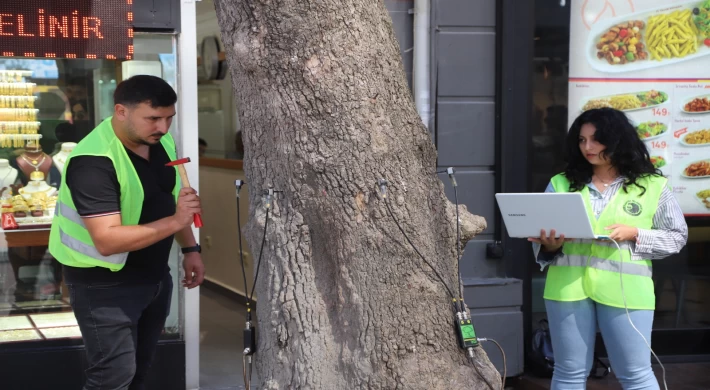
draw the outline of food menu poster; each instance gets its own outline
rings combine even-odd
[[[611,107],[623,111],[635,125],[639,137],[649,150],[653,164],[669,179],[669,183],[686,216],[710,216],[710,0],[572,0],[571,7],[570,72],[569,83],[569,123],[586,110],[602,107]]]

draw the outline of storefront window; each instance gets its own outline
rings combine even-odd
[[[706,17],[710,11],[703,2],[649,0],[645,2],[616,1],[568,2],[548,1],[536,2],[535,63],[533,102],[532,156],[533,166],[530,191],[543,192],[551,177],[564,169],[564,138],[571,121],[585,110],[595,105],[610,106],[624,111],[636,126],[658,168],[668,179],[690,227],[688,244],[679,254],[653,262],[653,276],[656,294],[655,330],[684,329],[710,329],[710,266],[706,265],[710,252],[710,192],[710,173],[701,169],[708,164],[710,144],[703,136],[710,131],[710,107],[707,103],[707,56],[710,44]],[[544,273],[535,267],[532,277],[534,326],[546,314],[543,299]],[[683,26],[682,38],[673,35],[671,47],[654,39],[653,29],[661,27],[671,17]]]
[[[173,86],[177,86],[175,37],[171,35],[137,34],[134,39],[135,55],[132,61],[68,59],[37,59],[0,57],[0,200],[4,208],[11,209],[17,226],[14,230],[4,219],[0,243],[0,344],[58,339],[79,340],[81,336],[69,303],[68,291],[63,281],[61,266],[46,249],[64,162],[71,149],[99,123],[113,113],[112,94],[119,82],[136,74],[149,74],[161,77]],[[175,287],[171,312],[166,324],[165,337],[177,337],[180,333],[180,289]],[[174,246],[169,263],[174,285],[179,286],[178,249]],[[179,124],[175,121],[170,131],[178,141]]]
[[[219,37],[219,29],[202,38],[197,52],[201,53],[200,61],[201,65],[198,69],[199,82],[198,87],[198,117],[200,148],[200,156],[208,158],[243,160],[244,150],[236,106],[237,106],[236,98],[233,93],[233,87],[224,56],[220,52],[223,46]],[[213,7],[209,12],[216,18]]]

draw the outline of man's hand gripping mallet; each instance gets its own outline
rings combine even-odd
[[[176,166],[181,179],[183,189],[191,186],[190,185],[184,165],[185,164],[191,161],[189,157],[178,159],[179,160],[172,161],[166,164],[166,166]],[[194,214],[194,224],[196,228],[201,228],[203,225],[200,214]]]

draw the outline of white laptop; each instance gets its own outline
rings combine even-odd
[[[563,235],[567,238],[578,239],[608,239],[608,236],[595,235],[584,205],[583,197],[580,193],[496,193],[496,199],[502,214],[508,234],[512,237],[517,238],[539,237],[543,228],[548,235],[553,228],[558,236]]]

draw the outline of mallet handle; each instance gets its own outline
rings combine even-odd
[[[180,176],[183,188],[190,187],[190,185],[185,168],[183,164],[179,164],[181,165],[177,165],[178,172]],[[196,228],[201,228],[203,225],[200,214],[196,214],[192,217],[194,217],[193,221]]]

